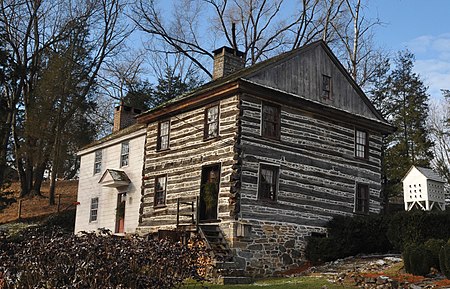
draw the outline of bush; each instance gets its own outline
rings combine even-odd
[[[57,226],[69,232],[74,232],[76,214],[76,210],[67,210],[54,214],[51,215],[46,219],[43,222],[45,226]]]
[[[440,266],[439,259],[439,255],[440,251],[445,244],[445,241],[441,239],[428,239],[424,244],[425,248],[431,253],[432,261],[431,267],[432,267],[441,271]]]
[[[442,247],[439,253],[439,259],[440,269],[443,274],[448,278],[446,279],[450,279],[450,238],[447,243]]]
[[[433,267],[434,258],[432,255],[432,251],[427,248],[424,244],[419,244],[413,243],[415,244],[410,244],[405,247],[403,254],[404,267],[406,272],[415,275],[426,276],[430,271],[431,267]]]
[[[334,260],[345,257],[343,254],[340,254],[342,251],[335,247],[337,244],[335,240],[331,238],[317,237],[309,237],[305,251],[305,255],[306,259],[310,261],[314,264],[331,261]]]
[[[199,273],[203,265],[199,265],[198,260],[204,256],[204,248],[193,243],[189,246],[165,240],[154,240],[144,236],[130,236],[122,237],[111,235],[109,231],[104,231],[98,234],[92,233],[84,233],[79,236],[72,235],[57,227],[34,227],[24,230],[24,239],[11,242],[0,235],[0,276],[3,276],[4,288],[173,288],[179,286],[184,279],[189,278],[196,280],[203,280]]]
[[[308,241],[305,252],[306,258],[312,262],[329,261],[363,253],[367,254],[374,253],[385,253],[391,251],[392,247],[386,236],[387,226],[387,222],[384,216],[377,215],[368,216],[346,217],[341,216],[333,218],[327,225],[328,231],[328,238],[323,238],[311,237]]]
[[[446,240],[450,238],[450,226],[441,225],[444,224],[450,224],[450,212],[446,211],[440,212],[409,211],[411,212],[400,212],[393,215],[390,218],[387,235],[390,242],[396,250],[403,251],[405,245],[415,243],[423,243],[429,239],[441,239]]]

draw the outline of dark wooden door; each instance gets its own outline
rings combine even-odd
[[[220,164],[215,164],[217,165],[206,166],[202,168],[202,174],[200,194],[200,202],[199,206],[200,212],[200,221],[216,221],[218,215],[217,211],[218,207],[218,199],[220,179]]]

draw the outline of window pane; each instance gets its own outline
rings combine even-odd
[[[205,138],[210,138],[217,137],[218,135],[218,131],[219,117],[218,113],[219,109],[218,106],[214,106],[207,109],[206,113],[205,134]]]
[[[280,115],[279,117],[280,112],[278,108],[273,106],[263,105],[262,122],[262,136],[272,138],[279,138],[280,124]]]
[[[357,130],[355,132],[355,156],[361,158],[368,158],[368,145],[367,138],[368,140],[367,134],[366,132]]]
[[[169,121],[164,121],[166,122],[162,122],[159,124],[158,139],[157,149],[168,149],[169,147]]]
[[[156,178],[155,183],[155,191],[154,206],[163,205],[165,204],[166,184],[166,176],[162,177],[160,177]]]
[[[275,200],[276,198],[277,179],[278,171],[278,167],[274,167],[266,165],[261,165],[260,170],[259,184],[258,191],[258,195],[260,199],[264,199]]]
[[[96,174],[100,172],[101,170],[102,155],[102,151],[100,150],[95,152],[94,169],[94,174]]]
[[[355,212],[364,213],[368,213],[369,211],[369,185],[357,184],[357,189],[355,199]]]
[[[90,218],[89,220],[90,222],[95,221],[97,220],[98,210],[98,198],[92,198],[91,201],[90,214]]]
[[[121,166],[126,166],[130,163],[128,163],[129,155],[129,144],[128,142],[124,142],[123,144],[122,142],[121,153]]]

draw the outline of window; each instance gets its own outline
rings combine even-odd
[[[260,164],[259,176],[258,193],[258,198],[261,200],[271,200],[275,201],[277,196],[278,171],[279,167],[262,164]]]
[[[218,136],[219,134],[219,107],[218,105],[207,108],[205,111],[205,119],[204,138],[207,139],[214,138]]]
[[[100,173],[101,169],[102,161],[102,152],[103,151],[99,150],[95,152],[94,169],[94,174]]]
[[[163,121],[165,122],[160,122],[158,128],[157,151],[158,150],[164,150],[169,148],[169,137],[170,125],[169,121]]]
[[[97,221],[98,213],[98,201],[99,201],[98,197],[94,198],[91,198],[90,215],[89,222],[93,222]]]
[[[156,177],[155,182],[155,186],[154,205],[156,207],[165,205],[166,193],[166,188],[167,178],[165,175],[163,176]]]
[[[355,156],[359,158],[363,158],[368,159],[368,155],[369,148],[368,143],[368,133],[364,132],[365,131],[356,130],[355,133]]]
[[[280,137],[280,111],[279,107],[272,106],[264,104],[263,103],[262,114],[262,136],[265,137],[275,139],[279,139]]]
[[[331,77],[326,75],[322,75],[322,98],[327,100],[331,99]]]
[[[129,142],[123,142],[121,145],[121,162],[120,167],[127,166],[129,165]]]
[[[357,184],[356,188],[355,205],[355,212],[358,213],[362,213],[367,214],[369,211],[369,186],[365,184]]]

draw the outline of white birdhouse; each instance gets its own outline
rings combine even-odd
[[[404,202],[406,211],[410,211],[415,206],[423,210],[430,211],[436,206],[443,211],[445,208],[445,200],[444,185],[445,181],[436,173],[432,169],[422,167],[412,166],[408,172],[402,180],[403,184]]]

